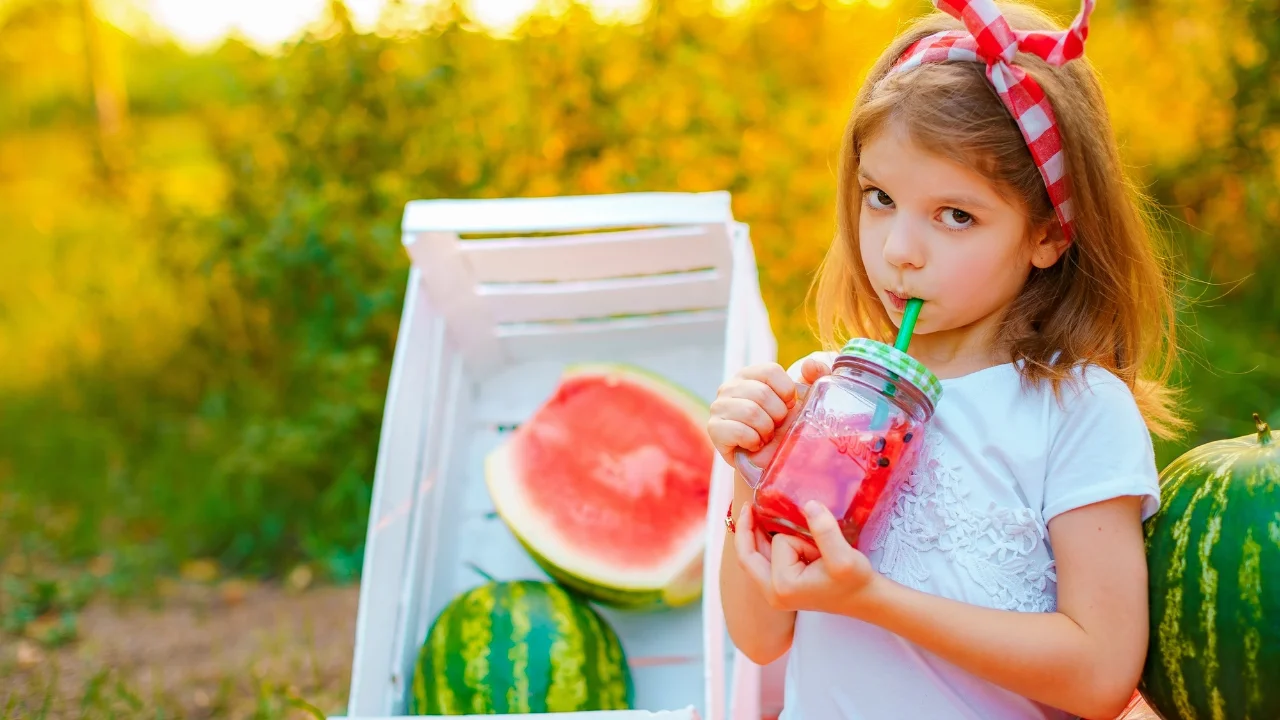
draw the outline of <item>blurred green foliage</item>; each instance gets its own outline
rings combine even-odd
[[[928,7],[921,1],[766,0],[732,16],[715,13],[711,0],[658,0],[638,25],[598,25],[583,8],[530,20],[509,39],[480,33],[455,6],[443,3],[413,29],[357,34],[336,2],[329,23],[274,56],[233,41],[202,55],[97,24],[98,55],[88,54],[80,2],[11,0],[0,12],[0,445],[0,547],[74,563],[109,553],[120,562],[164,569],[191,558],[212,558],[234,572],[273,574],[305,559],[340,581],[358,575],[381,413],[407,268],[397,229],[404,203],[415,198],[568,194],[647,190],[730,190],[736,216],[750,224],[783,363],[813,347],[801,302],[831,233],[835,157],[848,106],[867,66],[904,20]],[[1184,381],[1196,433],[1159,448],[1161,465],[1192,444],[1248,432],[1254,410],[1280,423],[1280,246],[1280,102],[1274,92],[1280,65],[1280,0],[1243,3],[1147,0],[1105,4],[1095,15],[1087,52],[1103,75],[1127,158],[1160,203],[1187,291]],[[103,121],[93,91],[127,107],[118,129]],[[1046,5],[1065,22],[1077,6],[1057,0]]]

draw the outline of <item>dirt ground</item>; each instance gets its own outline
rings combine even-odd
[[[358,587],[320,587],[296,593],[270,585],[250,585],[234,581],[217,586],[193,584],[169,586],[158,609],[133,603],[122,606],[99,600],[87,606],[80,617],[80,640],[66,647],[45,651],[29,641],[0,636],[0,719],[19,718],[244,718],[254,720],[313,717],[282,702],[286,696],[301,697],[325,715],[345,713],[358,595]],[[1141,704],[1123,713],[1124,720],[1155,720],[1155,714]],[[40,711],[48,693],[47,712]]]
[[[87,605],[80,616],[80,638],[70,645],[50,650],[26,640],[0,636],[0,718],[39,717],[47,693],[52,689],[45,718],[121,717],[242,718],[307,717],[289,709],[283,698],[298,695],[327,715],[345,713],[359,587],[321,587],[293,593],[279,587],[233,582],[215,586],[172,586],[158,609],[135,603],[120,606],[100,600]]]

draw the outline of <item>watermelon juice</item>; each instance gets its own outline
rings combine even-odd
[[[858,337],[846,344],[829,372],[802,391],[805,396],[768,444],[777,449],[760,455],[769,459],[763,468],[755,464],[745,449],[739,448],[734,455],[734,466],[753,489],[755,525],[769,534],[784,533],[811,540],[802,508],[812,499],[824,504],[835,516],[846,539],[855,546],[864,527],[884,498],[907,476],[916,460],[923,433],[942,394],[941,382],[923,365],[890,345]]]
[[[856,545],[861,531],[883,495],[911,468],[921,428],[901,415],[895,415],[882,430],[869,430],[870,416],[863,416],[863,424],[835,435],[815,425],[803,425],[789,435],[777,451],[773,463],[780,471],[765,474],[755,493],[757,525],[769,534],[780,532],[808,538],[807,523],[802,508],[809,500],[816,500],[826,506],[838,520],[843,534],[850,543]]]

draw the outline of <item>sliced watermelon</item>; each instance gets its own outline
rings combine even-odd
[[[714,451],[706,432],[709,405],[682,387],[645,370],[619,363],[568,366],[553,394],[486,459],[486,481],[496,511],[534,559],[554,579],[589,598],[614,607],[638,609],[673,607],[689,603],[701,597],[704,529]]]

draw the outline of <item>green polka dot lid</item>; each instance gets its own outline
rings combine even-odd
[[[847,342],[840,354],[861,358],[875,363],[883,367],[893,375],[909,382],[929,399],[930,403],[936,408],[942,396],[943,388],[939,379],[924,365],[904,352],[888,344],[865,338],[856,338]]]

